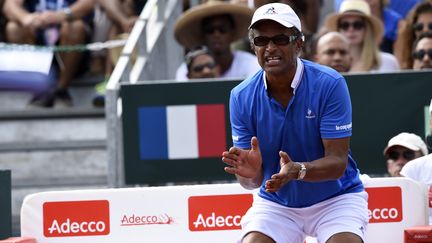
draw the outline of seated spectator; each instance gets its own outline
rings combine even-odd
[[[344,35],[348,40],[350,44],[350,54],[352,58],[352,62],[350,72],[390,72],[400,70],[397,59],[392,54],[379,51],[379,43],[381,42],[384,28],[382,22],[376,17],[371,15],[370,7],[364,0],[346,0],[342,2],[339,12],[334,14],[329,15],[325,22],[326,28],[331,31],[338,31]]]
[[[100,25],[107,25],[107,32],[105,36],[108,40],[122,39],[126,40],[141,12],[145,6],[147,0],[97,0],[98,5],[107,17],[109,21],[105,21],[102,18]],[[96,107],[103,107],[105,104],[105,99],[106,85],[123,48],[123,46],[113,48],[108,50],[108,55],[94,55],[93,58],[94,70],[104,70],[105,74],[104,80],[95,86],[96,95],[93,99],[93,105]],[[137,48],[134,51],[135,54],[137,52]]]
[[[428,154],[428,155],[412,160],[402,168],[399,175],[410,178],[419,182],[425,183],[428,187],[429,214],[429,224],[432,225],[432,154]]]
[[[396,41],[399,22],[404,19],[399,13],[388,7],[389,5],[389,0],[367,0],[371,10],[371,14],[381,20],[384,25],[384,34],[382,39],[380,43],[380,50],[384,52],[393,53],[393,48],[395,40]],[[343,0],[335,0],[336,10],[339,10],[340,5]]]
[[[328,66],[340,72],[348,72],[350,68],[352,59],[349,53],[349,43],[345,36],[344,36],[338,32],[329,32],[320,37],[317,42],[316,46],[316,50],[315,61],[320,64]]]
[[[93,0],[64,0],[60,6],[60,1],[43,1],[5,0],[4,12],[8,20],[6,27],[6,38],[8,42],[22,44],[55,45],[75,45],[85,43],[90,35],[90,30],[91,15],[94,5]],[[72,106],[72,99],[68,91],[68,87],[71,81],[78,71],[83,57],[82,52],[69,52],[62,52],[55,56],[60,67],[59,78],[55,89],[45,93],[37,95],[32,99],[31,104],[37,106],[46,107],[57,106],[64,107]]]
[[[183,13],[175,24],[174,35],[178,42],[188,49],[203,45],[207,46],[212,53],[220,69],[221,77],[228,78],[245,78],[254,74],[260,69],[258,62],[253,54],[243,51],[238,50],[234,51],[231,48],[231,43],[247,35],[248,26],[254,12],[249,8],[241,4],[234,4],[218,1],[209,1],[209,2],[193,7]],[[176,80],[187,80],[187,66],[183,62],[176,72]]]
[[[428,192],[429,208],[429,224],[432,225],[432,154],[429,154],[413,160],[404,166],[400,172],[400,175],[426,184],[429,188]],[[432,98],[429,107],[429,116],[430,114],[429,127],[432,132]]]
[[[419,38],[415,45],[413,55],[414,62],[413,65],[413,69],[415,70],[432,69],[432,30],[431,32],[427,32],[422,34]]]
[[[4,42],[5,40],[5,29],[6,19],[3,13],[4,0],[0,0],[0,13],[1,11],[0,18],[0,42]]]
[[[187,77],[190,79],[211,78],[215,78],[220,76],[219,68],[216,63],[212,55],[209,51],[207,47],[204,46],[193,50],[187,53],[185,57],[185,61],[188,69]]]
[[[410,161],[412,160],[428,154],[428,150],[427,146],[423,140],[417,134],[403,132],[394,137],[389,140],[388,144],[383,152],[387,160],[387,170],[390,176],[395,177],[401,176],[400,173],[401,169]]]
[[[432,31],[432,1],[425,1],[416,5],[410,12],[403,23],[401,25],[398,31],[398,35],[397,40],[395,43],[395,47],[394,54],[398,59],[402,69],[411,69],[413,65],[412,53],[415,41],[419,38],[421,34],[425,32]]]
[[[411,9],[415,7],[415,5],[424,0],[390,0],[388,7],[403,17],[401,18],[406,18],[407,15]]]

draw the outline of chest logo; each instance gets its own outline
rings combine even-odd
[[[308,109],[307,111],[307,115],[305,117],[308,119],[312,119],[316,117],[315,114],[310,110],[312,109]]]

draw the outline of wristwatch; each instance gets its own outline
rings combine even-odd
[[[63,9],[63,13],[65,13],[66,17],[66,21],[70,21],[73,20],[73,15],[71,9],[68,7],[67,7]]]
[[[301,180],[305,177],[307,170],[305,165],[303,164],[305,163],[302,163],[296,162],[296,164],[300,165],[300,171],[299,169],[297,180]]]

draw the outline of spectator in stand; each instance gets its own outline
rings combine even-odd
[[[411,69],[413,65],[412,51],[414,46],[413,46],[415,42],[419,37],[422,33],[432,31],[432,1],[428,0],[430,1],[425,1],[418,4],[411,10],[406,19],[400,27],[398,31],[398,35],[397,40],[395,43],[395,55],[398,59],[402,69]]]
[[[188,70],[187,76],[189,79],[212,78],[216,78],[220,76],[219,68],[216,63],[213,56],[209,51],[207,47],[203,46],[186,53],[185,60]]]
[[[414,62],[413,65],[413,69],[415,70],[432,69],[432,31],[424,33],[419,37],[419,39],[415,45],[413,55]]]
[[[0,0],[0,31],[0,42],[4,42],[5,40],[5,29],[6,19],[3,12],[4,0]]]
[[[315,61],[320,64],[328,66],[332,68],[341,73],[345,72],[349,72],[351,65],[352,59],[349,52],[349,43],[345,36],[338,32],[329,32],[320,37],[317,42],[316,47]]]
[[[175,25],[174,32],[176,40],[187,49],[192,49],[197,46],[206,45],[212,53],[220,69],[221,77],[228,78],[245,78],[254,74],[259,70],[259,65],[254,55],[248,52],[237,50],[233,51],[231,48],[231,43],[247,35],[247,27],[253,13],[251,9],[241,4],[235,4],[219,1],[210,1],[191,8],[182,14]],[[187,68],[186,63],[182,63],[178,69],[176,75],[176,80],[187,80]]]
[[[366,0],[369,5],[371,10],[371,14],[381,20],[384,25],[384,34],[382,39],[380,43],[380,50],[384,52],[393,53],[393,47],[397,37],[397,33],[399,22],[404,19],[400,14],[393,10],[388,7],[389,3],[389,0]],[[338,10],[343,0],[335,0],[336,9]]]
[[[380,44],[380,50],[384,52],[393,53],[394,47],[394,42],[396,41],[398,28],[399,28],[399,24],[403,19],[403,17],[392,9],[388,8],[389,0],[367,0],[371,10],[372,15],[376,16],[384,25],[384,34]]]
[[[108,24],[106,38],[110,40],[121,39],[127,39],[134,25],[145,5],[148,0],[98,0],[97,2],[101,9],[106,15],[109,21],[102,21],[101,25]],[[108,55],[103,56],[99,55],[100,56],[95,55],[93,58],[93,63],[96,70],[104,70],[105,74],[104,80],[95,87],[96,91],[96,95],[93,99],[93,105],[97,107],[103,107],[105,103],[105,92],[108,81],[123,47],[118,47],[108,50]]]
[[[429,188],[428,192],[429,206],[429,224],[432,225],[432,154],[429,154],[413,160],[412,160],[404,166],[400,172],[400,175],[407,177],[412,179],[426,184]],[[430,119],[429,126],[432,132],[432,99],[429,108]]]
[[[8,42],[22,44],[55,45],[73,45],[84,44],[89,38],[91,31],[92,12],[94,7],[94,0],[65,0],[61,1],[35,0],[30,1],[18,0],[5,0],[4,12],[8,20],[6,27],[6,38]],[[72,52],[62,52],[56,55],[58,64],[60,68],[59,78],[55,89],[35,96],[31,101],[32,105],[43,107],[53,107],[51,106],[67,107],[72,106],[72,99],[68,91],[68,86],[79,70],[82,61],[83,53],[71,51]]]
[[[400,68],[397,59],[392,54],[379,51],[379,43],[381,42],[384,28],[382,22],[376,17],[371,15],[370,7],[365,0],[346,0],[342,2],[339,12],[331,15],[325,20],[325,27],[331,31],[338,31],[348,38],[347,39],[350,43],[350,54],[353,59],[352,62],[350,72],[387,72],[398,71]]]
[[[411,161],[403,167],[399,174],[402,176],[407,177],[420,182],[425,183],[428,187],[429,214],[429,224],[432,225],[432,154],[428,154],[428,155],[420,157]]]
[[[403,132],[392,138],[389,141],[383,152],[383,153],[387,160],[387,170],[389,175],[393,177],[399,177],[401,169],[410,161],[428,154],[428,150],[427,146],[423,140],[417,134]]]
[[[404,18],[406,18],[407,15],[412,8],[414,8],[414,6],[420,2],[425,1],[423,0],[390,0],[390,2],[388,6],[391,9],[396,12]]]

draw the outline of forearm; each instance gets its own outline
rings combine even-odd
[[[23,8],[23,0],[6,0],[4,4],[4,8],[3,11],[8,20],[17,22],[22,23],[22,21],[27,15],[32,14]]]
[[[307,172],[305,178],[304,176],[303,181],[314,182],[329,180],[335,180],[340,178],[344,173],[347,166],[348,157],[343,158],[341,156],[329,155],[314,161],[308,163],[304,163]]]
[[[120,26],[127,21],[127,16],[119,9],[123,8],[117,0],[99,0],[99,2],[98,2],[106,13],[109,18],[116,24]]]

